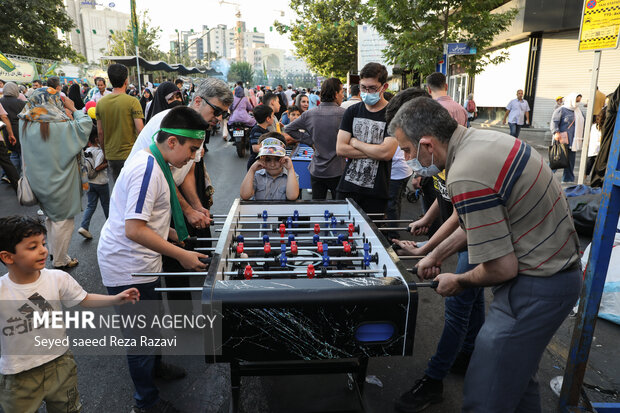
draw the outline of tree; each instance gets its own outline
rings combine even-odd
[[[16,54],[55,60],[66,58],[76,59],[78,55],[71,47],[57,37],[58,30],[67,32],[75,27],[74,23],[66,13],[62,0],[3,0],[0,5],[0,50],[4,53]]]
[[[369,15],[369,10],[365,1],[359,0],[290,0],[290,6],[299,17],[290,27],[278,22],[273,23],[280,34],[288,33],[291,40],[297,49],[296,54],[304,59],[312,71],[326,77],[334,76],[344,79],[349,72],[356,71],[357,55],[357,22],[363,22]]]
[[[254,74],[254,70],[251,64],[246,62],[233,62],[230,66],[227,77],[228,82],[236,82],[241,81],[245,84],[252,84]]]
[[[159,50],[156,44],[159,37],[160,30],[160,26],[151,26],[151,21],[146,10],[138,16],[138,43],[140,56],[146,60],[164,60],[166,56],[161,50]],[[130,23],[126,31],[117,31],[112,34],[108,53],[112,56],[118,56],[135,55],[135,46],[133,42],[133,34],[131,30],[131,25]]]
[[[500,63],[508,57],[505,51],[493,56],[491,45],[495,36],[508,29],[519,9],[508,9],[502,12],[490,13],[506,2],[502,0],[421,0],[415,1],[369,0],[374,12],[370,22],[387,41],[389,45],[384,53],[389,62],[422,74],[429,74],[435,71],[436,65],[443,53],[444,44],[450,42],[464,42],[477,49],[477,55],[457,56],[450,56],[450,62],[460,65],[470,76],[481,72],[486,65]]]

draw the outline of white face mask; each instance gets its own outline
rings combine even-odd
[[[424,177],[431,177],[439,174],[442,171],[433,163],[434,159],[434,155],[432,155],[431,162],[431,166],[422,166],[418,159],[420,148],[420,142],[417,149],[416,158],[406,161],[406,162],[412,169],[417,175]]]

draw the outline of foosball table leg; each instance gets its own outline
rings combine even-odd
[[[230,364],[230,374],[231,392],[230,413],[237,413],[239,410],[240,388],[241,380],[241,376],[239,363],[233,359]]]

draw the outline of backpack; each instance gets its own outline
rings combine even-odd
[[[470,99],[467,104],[466,107],[467,112],[472,113],[474,113],[476,109],[476,107],[475,102],[471,99]]]
[[[85,169],[87,176],[89,180],[92,179],[96,178],[100,171],[96,171],[95,160],[90,153],[84,153],[83,160],[83,168]]]

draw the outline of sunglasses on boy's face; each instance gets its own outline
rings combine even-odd
[[[213,109],[214,113],[214,117],[218,117],[221,115],[223,119],[227,119],[230,115],[228,111],[221,108],[212,104],[205,98],[203,98],[203,102],[204,101]]]

